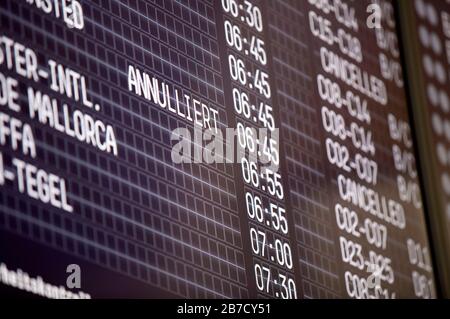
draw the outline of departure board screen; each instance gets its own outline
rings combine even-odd
[[[425,155],[422,162],[429,201],[431,214],[433,235],[440,251],[439,258],[440,270],[446,283],[446,294],[449,293],[450,274],[447,265],[450,260],[449,250],[450,242],[449,234],[450,224],[450,174],[448,153],[450,145],[450,102],[449,91],[450,41],[450,1],[441,1],[418,0],[414,1],[403,2],[401,10],[403,20],[404,32],[411,36],[405,37],[405,49],[412,86],[412,97],[415,122],[420,129],[417,130],[420,151]]]
[[[359,298],[433,298],[437,296],[414,146],[393,2],[384,0],[45,0],[1,0],[0,7],[0,289],[2,295],[56,298]]]

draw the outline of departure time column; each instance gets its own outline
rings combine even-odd
[[[224,17],[223,23],[226,45],[226,64],[231,80],[232,105],[236,119],[238,147],[237,161],[240,167],[244,193],[242,198],[244,211],[249,228],[249,236],[252,254],[251,275],[255,279],[257,294],[262,297],[271,297],[287,299],[297,298],[297,287],[294,277],[294,260],[290,239],[290,226],[285,201],[285,189],[279,168],[280,164],[279,138],[274,109],[278,106],[273,105],[271,80],[268,68],[269,59],[266,49],[264,34],[264,22],[260,2],[254,1],[222,0],[222,10]]]

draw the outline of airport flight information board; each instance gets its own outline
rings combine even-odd
[[[299,0],[3,0],[0,4],[0,287],[1,294],[60,298],[153,297],[210,298],[432,298],[437,295],[410,123],[393,1]]]
[[[449,247],[450,211],[450,172],[449,167],[450,117],[449,74],[450,58],[450,1],[442,1],[416,0],[414,1],[402,1],[400,8],[403,32],[409,36],[404,36],[405,48],[405,53],[411,85],[412,104],[415,122],[417,129],[418,144],[421,154],[426,154],[421,161],[421,167],[426,173],[424,179],[430,211],[435,213],[430,214],[433,238],[439,252],[436,256],[446,296],[449,294],[450,274],[447,266],[450,261]]]

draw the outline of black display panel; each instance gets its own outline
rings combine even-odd
[[[450,191],[450,176],[448,155],[450,136],[450,99],[449,95],[450,35],[450,1],[434,1],[418,0],[416,1],[403,1],[399,3],[402,22],[402,33],[404,34],[405,54],[411,86],[412,107],[420,152],[423,156],[421,160],[421,167],[423,171],[428,206],[431,222],[433,239],[436,244],[436,257],[444,293],[448,298],[450,291],[450,275],[448,265],[450,260],[449,249],[450,205],[449,201]]]
[[[5,295],[28,295],[45,297],[248,298],[434,298],[436,291],[410,125],[392,1],[296,0],[151,1],[147,0],[53,1],[3,0],[0,5],[0,148],[0,292]]]

